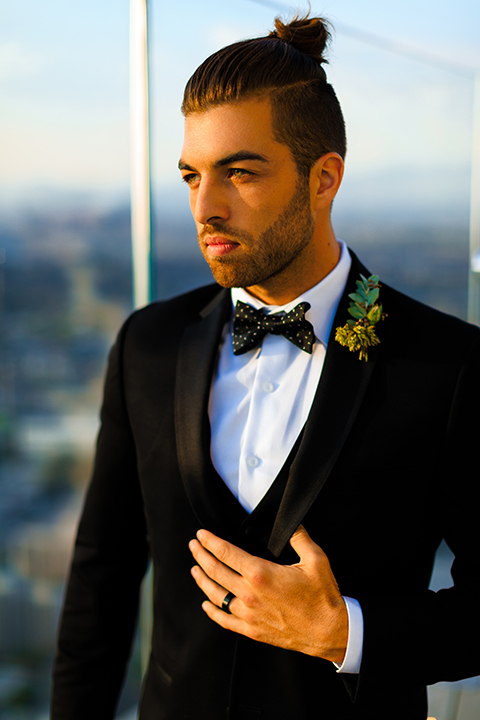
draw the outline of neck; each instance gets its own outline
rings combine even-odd
[[[292,301],[324,279],[335,267],[340,260],[341,250],[331,227],[330,232],[326,233],[321,243],[312,243],[303,250],[289,266],[268,279],[261,284],[245,288],[251,295],[268,305],[284,305]]]

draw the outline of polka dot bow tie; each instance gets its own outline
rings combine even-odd
[[[305,314],[311,307],[308,302],[303,302],[297,305],[294,309],[287,313],[275,313],[268,315],[241,301],[237,301],[234,314],[233,325],[233,350],[235,355],[240,355],[245,353],[259,345],[267,333],[275,335],[282,335],[295,345],[311,355],[315,340],[312,324],[305,319]]]

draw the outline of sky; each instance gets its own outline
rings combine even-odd
[[[444,0],[405,0],[401,3],[387,3],[383,0],[326,0],[312,3],[312,11],[330,19],[335,29],[327,74],[337,92],[345,114],[349,141],[346,177],[339,201],[355,209],[376,205],[436,205],[463,213],[468,204],[473,84],[473,70],[480,70],[480,3],[476,0],[458,0],[454,5]],[[68,0],[17,0],[0,7],[0,208],[13,203],[79,200],[86,203],[101,199],[116,202],[129,196],[129,0]],[[183,192],[176,167],[181,148],[183,124],[179,109],[184,83],[202,60],[221,46],[242,38],[264,34],[271,28],[274,15],[306,10],[306,3],[296,6],[265,0],[183,0],[170,4],[150,0],[150,21],[152,172],[155,193],[160,203],[171,205]],[[438,66],[413,59],[412,52],[440,59]],[[370,44],[372,34],[386,45],[405,53],[391,52]]]

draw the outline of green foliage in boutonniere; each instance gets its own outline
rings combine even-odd
[[[359,351],[359,358],[368,361],[368,349],[380,343],[375,330],[375,325],[386,317],[382,309],[382,305],[378,303],[380,288],[378,275],[372,275],[368,279],[361,275],[361,280],[356,281],[357,291],[347,296],[352,300],[348,310],[353,319],[349,319],[345,325],[336,329],[335,340],[353,352]]]

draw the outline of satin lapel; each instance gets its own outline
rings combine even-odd
[[[202,527],[207,527],[215,532],[216,524],[214,518],[218,515],[215,508],[215,496],[212,500],[212,493],[206,491],[205,482],[213,474],[210,458],[210,427],[208,417],[208,404],[210,387],[223,327],[228,318],[231,305],[230,293],[226,290],[221,290],[209,304],[200,312],[198,321],[186,328],[180,345],[175,388],[175,425],[178,461],[185,488],[193,509]]]
[[[351,429],[364,398],[382,346],[378,346],[370,352],[368,362],[360,361],[357,353],[352,353],[334,341],[335,328],[344,324],[349,316],[347,310],[349,303],[348,294],[355,291],[355,282],[361,273],[368,277],[369,273],[361,264],[352,252],[352,265],[344,294],[338,306],[319,384],[305,428],[304,435],[296,457],[291,467],[287,484],[271,534],[268,547],[275,557],[279,556],[294,532],[317,497],[332,470]]]

